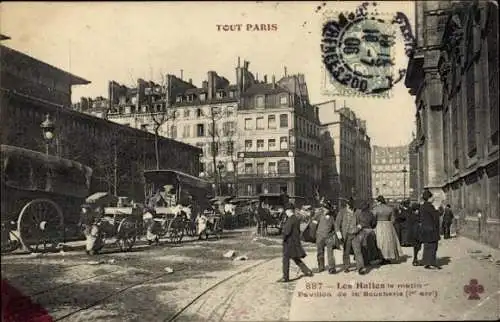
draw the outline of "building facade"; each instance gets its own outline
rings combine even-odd
[[[2,60],[0,98],[0,128],[1,144],[17,146],[46,153],[46,143],[43,138],[40,126],[48,114],[55,125],[55,136],[48,148],[50,154],[77,161],[93,168],[91,192],[104,191],[130,197],[137,201],[144,200],[144,185],[142,173],[143,169],[155,169],[156,157],[154,146],[154,135],[76,111],[71,108],[71,85],[89,83],[88,81],[2,45]],[[162,167],[176,169],[195,175],[199,174],[199,163],[198,159],[200,152],[198,148],[172,140],[161,138],[159,142],[159,151],[170,151],[160,155]]]
[[[498,160],[498,8],[493,2],[447,2],[433,1],[429,2],[418,2],[416,6],[417,20],[417,44],[413,57],[409,63],[406,85],[415,96],[417,109],[417,138],[419,187],[430,189],[437,196],[436,205],[448,202],[459,217],[458,228],[460,233],[500,248],[500,228]]]
[[[136,87],[131,88],[110,81],[109,100],[107,113],[95,108],[90,108],[89,99],[84,99],[73,107],[94,114],[99,113],[111,121],[165,136],[202,148],[200,175],[214,182],[215,193],[222,194],[254,195],[261,193],[287,191],[290,195],[311,196],[319,187],[320,170],[319,121],[315,108],[310,104],[304,75],[283,76],[280,80],[269,82],[266,75],[260,82],[249,70],[249,62],[245,61],[241,64],[239,58],[236,70],[236,83],[232,84],[214,71],[209,71],[200,88],[173,75],[167,75],[165,83],[157,84],[139,79]]]
[[[319,120],[316,108],[310,104],[304,75],[283,76],[278,82],[273,75],[272,80],[269,84],[266,76],[263,82],[256,82],[243,91],[238,112],[238,127],[241,131],[240,138],[243,148],[238,154],[239,163],[238,167],[239,189],[243,195],[249,195],[263,193],[279,193],[284,191],[290,195],[294,195],[306,198],[310,202],[314,195],[319,189],[321,175],[320,162]]]
[[[382,195],[390,201],[399,202],[410,197],[414,192],[410,184],[409,176],[410,168],[409,145],[403,146],[388,147],[376,146],[372,146],[372,176],[373,188],[372,192],[374,196]]]
[[[352,196],[358,199],[369,200],[372,198],[371,153],[371,147],[370,138],[367,133],[366,122],[358,118],[353,111],[346,107],[337,108],[335,100],[317,104],[319,108],[319,117],[321,121],[322,167],[322,189],[333,202],[337,203],[339,198],[347,199]]]

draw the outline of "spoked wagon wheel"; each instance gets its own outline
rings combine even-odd
[[[120,247],[121,251],[130,251],[134,245],[137,239],[138,231],[138,225],[137,221],[130,218],[123,218],[120,223],[117,230],[117,235],[118,243]]]
[[[184,227],[182,226],[182,222],[176,219],[175,219],[170,222],[168,229],[170,242],[175,243],[180,243],[184,235]]]
[[[38,250],[47,251],[56,249],[57,245],[64,240],[64,220],[61,208],[53,201],[46,199],[36,199],[27,203],[22,209],[19,216],[17,227],[19,233],[19,237],[24,248],[28,249],[32,252],[37,252]]]

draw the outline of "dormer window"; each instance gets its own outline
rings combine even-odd
[[[177,95],[176,100],[177,103],[179,103],[183,101],[183,96],[181,95]]]
[[[287,105],[288,103],[288,97],[285,95],[284,95],[280,97],[280,104],[283,105]]]
[[[256,107],[259,108],[264,108],[265,104],[265,97],[263,96],[257,96],[256,99]]]
[[[217,93],[217,97],[218,99],[222,99],[222,98],[226,97],[226,93],[223,91],[218,91]]]
[[[193,94],[191,94],[187,96],[187,101],[190,102],[194,101],[195,95]]]

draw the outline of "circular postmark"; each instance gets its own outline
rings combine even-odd
[[[409,21],[403,13],[397,12],[384,18],[376,11],[369,11],[369,3],[363,3],[355,12],[339,14],[337,19],[328,19],[323,26],[321,50],[323,63],[339,94],[362,95],[385,95],[397,83],[402,80],[406,72],[406,59],[400,59],[411,56],[414,40]],[[377,6],[374,2],[371,6]]]

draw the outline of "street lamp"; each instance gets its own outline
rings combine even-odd
[[[406,173],[408,172],[405,165],[402,170],[403,176],[403,200],[405,200],[406,194]]]
[[[219,195],[222,195],[222,174],[221,172],[224,167],[224,166],[223,162],[219,160],[218,164],[217,165],[218,174],[219,178]]]
[[[50,115],[46,113],[45,119],[41,124],[40,126],[42,130],[43,137],[45,141],[46,145],[46,154],[49,155],[49,149],[50,143],[53,139],[55,135],[55,126],[54,122],[50,119]]]

